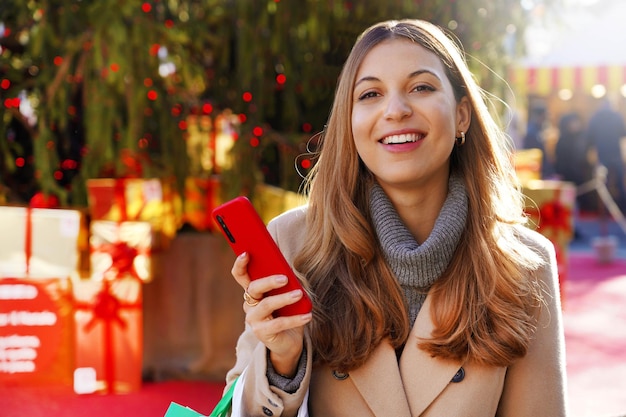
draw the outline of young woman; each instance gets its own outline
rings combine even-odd
[[[310,176],[309,205],[288,212],[271,221],[268,228],[305,285],[314,303],[313,314],[274,318],[273,311],[302,297],[298,291],[277,296],[263,296],[271,289],[285,285],[283,276],[272,276],[249,282],[246,253],[236,260],[231,272],[245,290],[246,328],[237,345],[237,363],[226,378],[229,386],[238,375],[241,395],[233,399],[245,416],[294,416],[307,410],[310,416],[508,416],[565,416],[564,347],[554,248],[545,238],[525,227],[522,201],[503,134],[489,114],[482,94],[455,43],[434,25],[417,20],[383,22],[366,30],[357,41],[344,66],[315,169]]]

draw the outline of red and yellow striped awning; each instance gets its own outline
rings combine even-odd
[[[626,84],[626,65],[603,65],[605,66],[549,67],[540,67],[514,68],[510,71],[509,82],[516,94],[528,94],[547,95],[568,89],[575,93],[579,92],[589,94],[592,88],[597,85],[603,85],[608,92],[619,92]]]

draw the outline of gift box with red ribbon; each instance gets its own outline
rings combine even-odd
[[[87,179],[88,205],[92,220],[106,220],[119,222],[128,221],[143,221],[151,224],[153,232],[159,236],[159,243],[162,239],[164,244],[175,236],[176,232],[182,221],[182,211],[180,199],[172,180],[153,178],[149,179],[135,178],[102,178],[104,179]]]
[[[23,207],[0,206],[0,277],[27,277],[31,278],[76,277],[81,267],[79,252],[86,247],[87,236],[88,232],[85,217],[81,211],[72,209],[43,209]]]
[[[125,393],[138,391],[141,387],[143,341],[142,286],[140,281],[132,277],[98,281],[94,280],[82,280],[74,283],[75,352],[74,389],[78,394],[99,393]]]
[[[79,275],[80,262],[79,251],[85,247],[88,233],[85,217],[81,211],[66,209],[39,209],[24,207],[0,207],[0,281],[0,380],[12,383],[71,384],[74,357],[73,352],[73,328],[71,279]]]
[[[4,384],[21,385],[56,385],[71,386],[74,360],[74,350],[71,282],[69,278],[0,278],[0,386]]]
[[[574,214],[576,198],[576,188],[573,183],[553,180],[535,180],[524,183],[523,192],[526,198],[525,210],[529,218],[529,226],[545,236],[554,244],[556,252],[561,290],[561,296],[563,297],[563,287],[567,277],[568,265],[568,247],[573,237],[574,225]]]
[[[152,236],[152,228],[149,222],[128,221],[120,222],[96,220],[91,222],[90,227],[91,233],[90,240],[91,278],[100,281],[104,279],[108,280],[129,277],[134,278],[142,282],[149,282],[152,277],[151,256]]]

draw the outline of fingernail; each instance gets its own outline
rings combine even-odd
[[[240,259],[241,259],[247,256],[247,252],[241,252],[243,253],[239,254],[237,258]]]
[[[298,298],[302,295],[302,291],[298,289],[298,290],[291,291],[290,295],[292,299],[293,298]]]
[[[276,282],[282,284],[287,282],[287,277],[283,275],[280,275],[276,277]]]

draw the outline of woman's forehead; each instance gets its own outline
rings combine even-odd
[[[420,44],[405,38],[390,38],[376,45],[366,53],[356,72],[356,80],[363,76],[369,76],[368,72],[385,73],[391,73],[395,71],[402,70],[411,72],[421,69],[427,69],[433,72],[439,73],[444,76],[444,67],[442,61],[437,55]]]

